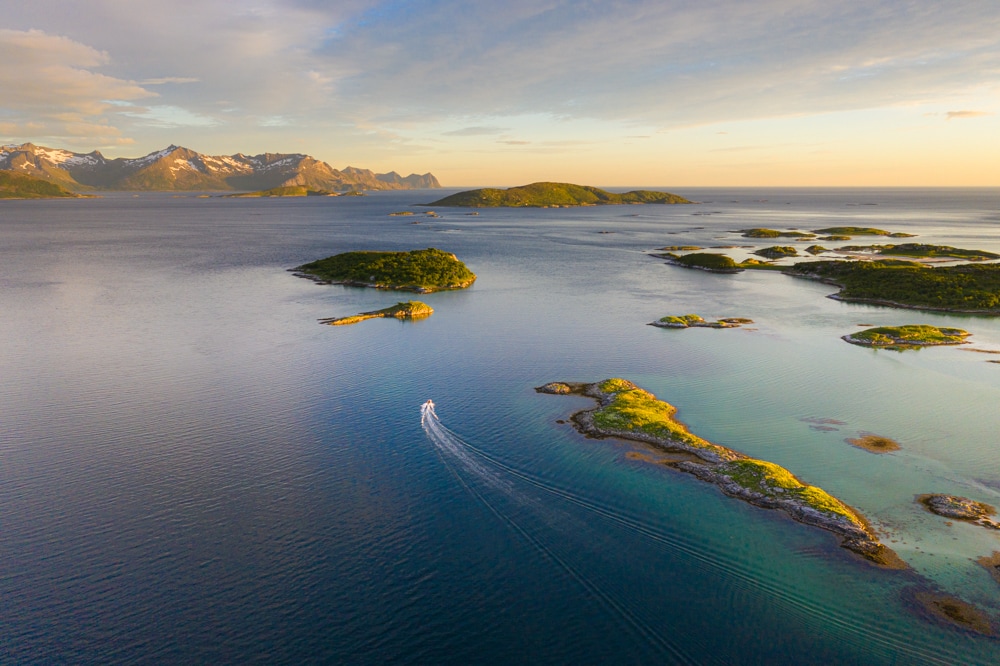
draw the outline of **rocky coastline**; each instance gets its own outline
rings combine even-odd
[[[895,569],[907,569],[907,565],[892,550],[880,543],[866,519],[855,510],[817,488],[804,485],[779,466],[750,458],[744,454],[690,435],[681,423],[673,421],[678,436],[667,436],[635,429],[617,429],[598,423],[600,413],[613,403],[621,390],[606,390],[611,382],[622,383],[646,395],[656,398],[624,380],[608,380],[598,383],[577,383],[555,382],[535,388],[539,392],[559,395],[576,394],[590,397],[598,403],[596,407],[578,412],[572,416],[572,422],[578,431],[592,438],[617,438],[645,443],[660,451],[685,454],[685,460],[665,460],[662,464],[718,486],[723,493],[759,507],[780,510],[796,521],[831,532],[840,538],[842,547],[879,566]],[[749,481],[733,470],[746,468],[773,471],[780,476],[781,483],[771,484],[769,480],[751,476]],[[810,500],[815,490],[834,503],[834,510]],[[796,485],[789,487],[788,478],[792,479]]]

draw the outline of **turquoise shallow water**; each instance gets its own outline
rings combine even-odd
[[[978,605],[1000,622],[1000,588],[973,559],[1000,550],[1000,535],[926,514],[912,500],[920,492],[952,492],[999,504],[1000,367],[986,355],[946,348],[898,353],[860,349],[838,339],[861,324],[933,323],[968,328],[975,348],[1000,350],[1000,321],[844,304],[825,298],[832,288],[775,274],[710,275],[666,266],[645,253],[666,244],[746,244],[732,230],[754,226],[815,228],[851,224],[917,232],[919,240],[1000,251],[998,190],[696,190],[697,206],[439,212],[438,220],[388,217],[428,193],[382,193],[363,198],[258,201],[122,195],[77,202],[5,202],[0,213],[0,330],[0,595],[4,600],[0,660],[14,663],[399,661],[449,663],[530,661],[718,663],[995,663],[1000,643],[935,623],[911,604],[912,591],[934,586]],[[914,570],[890,573],[856,562],[827,534],[728,498],[694,479],[626,458],[627,444],[583,439],[562,421],[587,400],[535,394],[533,387],[551,380],[589,381],[625,376],[679,407],[679,417],[701,436],[784,466],[861,510]],[[427,295],[435,316],[415,323],[377,320],[342,328],[317,326],[316,319],[386,307],[400,294],[311,284],[284,269],[337,251],[430,247],[456,252],[480,277],[471,290]],[[756,324],[737,330],[663,330],[645,325],[662,315],[751,316]],[[843,442],[865,431],[892,437],[904,448],[878,457]],[[446,437],[429,436],[421,426],[419,405],[433,397]]]

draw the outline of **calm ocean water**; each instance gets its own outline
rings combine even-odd
[[[750,227],[874,226],[919,234],[918,241],[1000,251],[1000,190],[698,190],[681,190],[700,205],[533,210],[439,210],[440,218],[387,216],[444,193],[379,193],[363,198],[253,200],[119,194],[83,201],[1,202],[0,217],[0,663],[661,663],[988,664],[1000,662],[1000,642],[942,625],[913,605],[913,592],[933,588],[975,603],[1000,626],[1000,587],[974,559],[1000,550],[1000,534],[926,514],[913,501],[922,492],[952,492],[1000,506],[1000,367],[991,356],[946,347],[905,353],[864,350],[839,340],[862,324],[942,323],[970,330],[974,348],[1000,351],[1000,319],[932,314],[840,303],[824,298],[833,288],[776,274],[711,275],[667,266],[645,253],[662,245],[745,245],[733,230]],[[629,378],[673,404],[694,433],[787,468],[861,510],[913,570],[891,573],[856,561],[828,534],[732,499],[690,477],[626,457],[626,443],[585,439],[560,421],[589,403],[582,398],[539,395],[532,388],[551,380],[594,381],[614,376]],[[318,326],[316,320],[384,307],[411,295],[314,284],[285,272],[299,263],[349,250],[427,248],[454,251],[480,278],[470,290],[421,296],[436,312],[424,322],[376,320],[341,328]],[[757,323],[739,330],[662,330],[645,325],[661,316],[690,312],[713,318],[745,315]],[[844,443],[864,432],[893,437],[903,450],[879,457]],[[441,422],[425,432],[419,405],[434,399]]]

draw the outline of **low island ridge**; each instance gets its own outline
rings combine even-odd
[[[688,204],[692,202],[676,194],[646,190],[637,190],[620,194],[607,191],[596,187],[554,182],[538,182],[532,184],[505,189],[485,188],[456,193],[425,205],[447,207],[549,207],[624,204]]]
[[[779,465],[750,457],[692,434],[682,423],[674,419],[676,408],[625,379],[614,378],[591,384],[555,382],[536,388],[539,393],[585,395],[597,401],[598,407],[573,414],[572,420],[579,431],[593,437],[612,437],[643,442],[666,452],[686,454],[685,459],[668,461],[663,464],[718,486],[726,494],[764,508],[779,509],[797,521],[824,529],[839,536],[843,547],[878,565],[890,568],[907,568],[895,553],[880,542],[866,520],[854,509],[817,487],[805,484]]]

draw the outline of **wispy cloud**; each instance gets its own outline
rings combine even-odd
[[[990,112],[970,110],[962,110],[958,111],[947,111],[946,116],[947,120],[971,118],[994,115]]]
[[[193,77],[161,77],[157,78],[153,78],[145,79],[140,82],[143,85],[181,84],[194,83],[199,81],[200,79]]]
[[[446,136],[484,136],[501,134],[509,130],[510,128],[482,126],[474,126],[454,130],[442,133]]]

